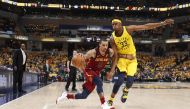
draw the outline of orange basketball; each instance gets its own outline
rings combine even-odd
[[[85,60],[83,55],[82,57],[82,55],[78,53],[79,54],[74,55],[71,61],[72,64],[77,68],[84,68],[85,64]]]

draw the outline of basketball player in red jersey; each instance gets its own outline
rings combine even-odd
[[[88,60],[88,63],[87,63],[85,68],[83,69],[85,78],[86,78],[86,82],[83,85],[83,89],[82,93],[72,94],[68,94],[70,93],[63,92],[61,97],[58,98],[56,102],[58,102],[63,99],[67,98],[68,99],[86,99],[90,93],[94,90],[95,86],[97,86],[97,88],[96,89],[100,99],[101,103],[103,109],[109,109],[113,107],[109,106],[108,108],[108,106],[103,103],[105,103],[105,99],[103,93],[103,83],[99,75],[100,75],[100,72],[104,69],[106,64],[109,62],[109,58],[113,57],[114,53],[112,49],[108,48],[108,41],[104,39],[102,40],[101,40],[98,47],[94,49],[90,50],[85,54],[81,54],[81,56],[84,56],[85,60]]]

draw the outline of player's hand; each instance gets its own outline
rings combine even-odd
[[[111,80],[114,74],[113,72],[108,72],[106,75],[106,79],[109,80]]]
[[[165,25],[170,25],[174,24],[174,20],[172,19],[166,19],[164,22]]]
[[[89,72],[85,72],[85,76],[87,81],[92,82],[93,80],[93,75]]]
[[[78,68],[78,70],[82,73],[83,73],[85,68]]]
[[[136,58],[131,54],[127,54],[127,59],[132,60]]]
[[[84,54],[80,53],[75,54],[78,55],[84,58]]]
[[[129,60],[132,60],[136,58],[133,54],[127,54],[125,55],[119,54],[119,58],[125,58]]]
[[[89,76],[88,79],[88,81],[92,82],[93,81],[92,76]]]

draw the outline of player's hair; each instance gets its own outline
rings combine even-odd
[[[99,42],[100,43],[102,43],[102,41],[108,41],[108,38],[106,37],[102,38],[101,38]]]

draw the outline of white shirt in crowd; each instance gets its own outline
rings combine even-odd
[[[49,64],[46,64],[47,70],[48,73],[49,71]]]
[[[25,52],[21,49],[23,57],[23,66],[25,64],[26,60],[26,56]]]

